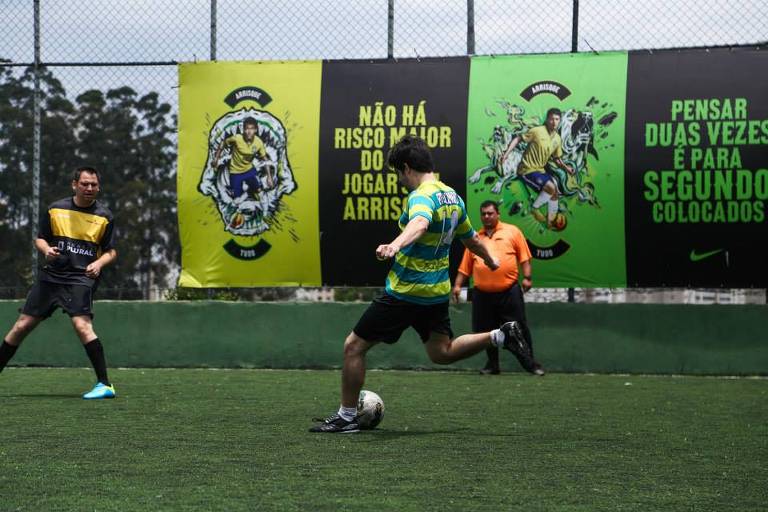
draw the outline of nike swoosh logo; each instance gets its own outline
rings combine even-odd
[[[694,250],[691,250],[689,257],[692,262],[696,262],[707,258],[717,254],[723,251],[723,249],[719,249],[707,252],[702,253],[698,253]]]

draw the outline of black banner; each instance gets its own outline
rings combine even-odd
[[[390,145],[406,134],[415,134],[425,139],[432,149],[436,168],[441,180],[453,187],[464,197],[466,178],[466,129],[469,58],[386,61],[337,61],[324,63],[321,100],[319,166],[319,181],[322,279],[325,284],[360,286],[367,285],[382,286],[390,265],[376,260],[374,252],[378,245],[392,241],[399,232],[397,224],[407,192],[397,182],[396,174],[387,170],[386,159]],[[454,269],[458,264],[461,248],[455,245],[451,259]]]
[[[754,49],[712,49],[707,51],[631,52],[628,65],[626,144],[626,226],[627,284],[631,286],[768,287],[768,268],[762,246],[768,234],[768,52]]]

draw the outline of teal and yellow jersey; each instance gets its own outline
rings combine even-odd
[[[84,275],[86,267],[101,256],[105,252],[113,248],[113,216],[110,210],[97,201],[87,208],[79,207],[74,202],[72,197],[53,202],[41,216],[38,237],[47,241],[50,246],[58,247],[60,255],[52,261],[45,264],[39,276],[40,280],[62,284],[76,284],[93,286],[97,280]]]
[[[429,181],[422,184],[409,194],[406,207],[398,222],[402,231],[409,221],[419,216],[426,218],[430,223],[426,232],[414,243],[401,249],[395,257],[393,265],[386,279],[386,292],[399,299],[419,304],[434,304],[448,301],[450,293],[449,264],[450,247],[454,238],[462,239],[472,237],[475,233],[468,218],[464,201],[452,188],[439,181]]]

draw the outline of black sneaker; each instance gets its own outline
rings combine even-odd
[[[335,414],[325,419],[315,418],[312,421],[322,421],[319,424],[314,426],[309,429],[310,432],[333,433],[355,433],[360,431],[360,427],[356,419],[351,421],[347,421],[337,414]]]
[[[500,328],[505,337],[502,347],[512,352],[516,357],[523,368],[530,373],[535,373],[536,364],[532,356],[531,349],[518,322],[513,321],[503,324]]]
[[[486,365],[486,366],[480,369],[479,372],[482,375],[499,375],[500,373],[500,368],[498,367],[490,366]]]

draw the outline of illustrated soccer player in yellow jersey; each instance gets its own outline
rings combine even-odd
[[[39,272],[37,281],[30,291],[19,316],[0,346],[0,372],[4,368],[28,334],[59,307],[71,317],[72,326],[84,347],[96,373],[97,383],[91,391],[83,395],[83,399],[107,399],[115,397],[115,389],[109,382],[103,347],[93,328],[92,321],[93,294],[101,274],[102,268],[112,263],[118,255],[113,246],[113,214],[108,208],[96,200],[100,187],[99,173],[92,167],[80,167],[75,171],[72,182],[74,196],[55,201],[42,216],[35,246],[45,259],[45,265]]]
[[[373,301],[345,340],[343,354],[341,405],[336,413],[310,428],[310,432],[329,433],[347,433],[360,431],[356,408],[366,373],[365,360],[367,351],[378,344],[395,344],[407,328],[412,327],[419,333],[429,359],[437,364],[449,364],[466,358],[491,346],[502,347],[526,359],[530,359],[530,349],[518,322],[510,321],[492,331],[455,337],[451,328],[448,305],[451,289],[449,275],[449,251],[454,238],[460,240],[466,248],[478,255],[492,271],[499,267],[499,261],[492,256],[471,225],[463,199],[450,187],[437,179],[431,154],[425,142],[419,138],[407,134],[391,148],[387,163],[397,174],[400,183],[410,191],[399,225],[402,231],[393,241],[377,246],[375,254],[379,260],[393,259],[392,267],[387,277],[384,293]]]
[[[247,192],[254,197],[261,190],[273,188],[275,183],[265,146],[262,140],[256,135],[257,129],[257,122],[253,117],[248,117],[243,120],[243,134],[237,133],[223,140],[217,149],[213,163],[214,169],[218,169],[219,162],[224,146],[228,146],[230,150],[229,173],[230,187],[233,198],[237,198]]]
[[[548,227],[551,228],[559,207],[559,193],[556,181],[545,169],[550,159],[559,167],[571,175],[575,173],[574,169],[563,162],[562,142],[558,130],[562,114],[558,108],[552,108],[547,111],[546,120],[543,125],[532,128],[525,133],[515,137],[507,148],[503,159],[512,152],[519,142],[523,141],[528,144],[524,152],[518,168],[517,173],[525,183],[538,192],[538,196],[534,201],[532,207],[532,215],[540,222],[546,221]],[[547,216],[543,215],[539,210],[547,202]]]

